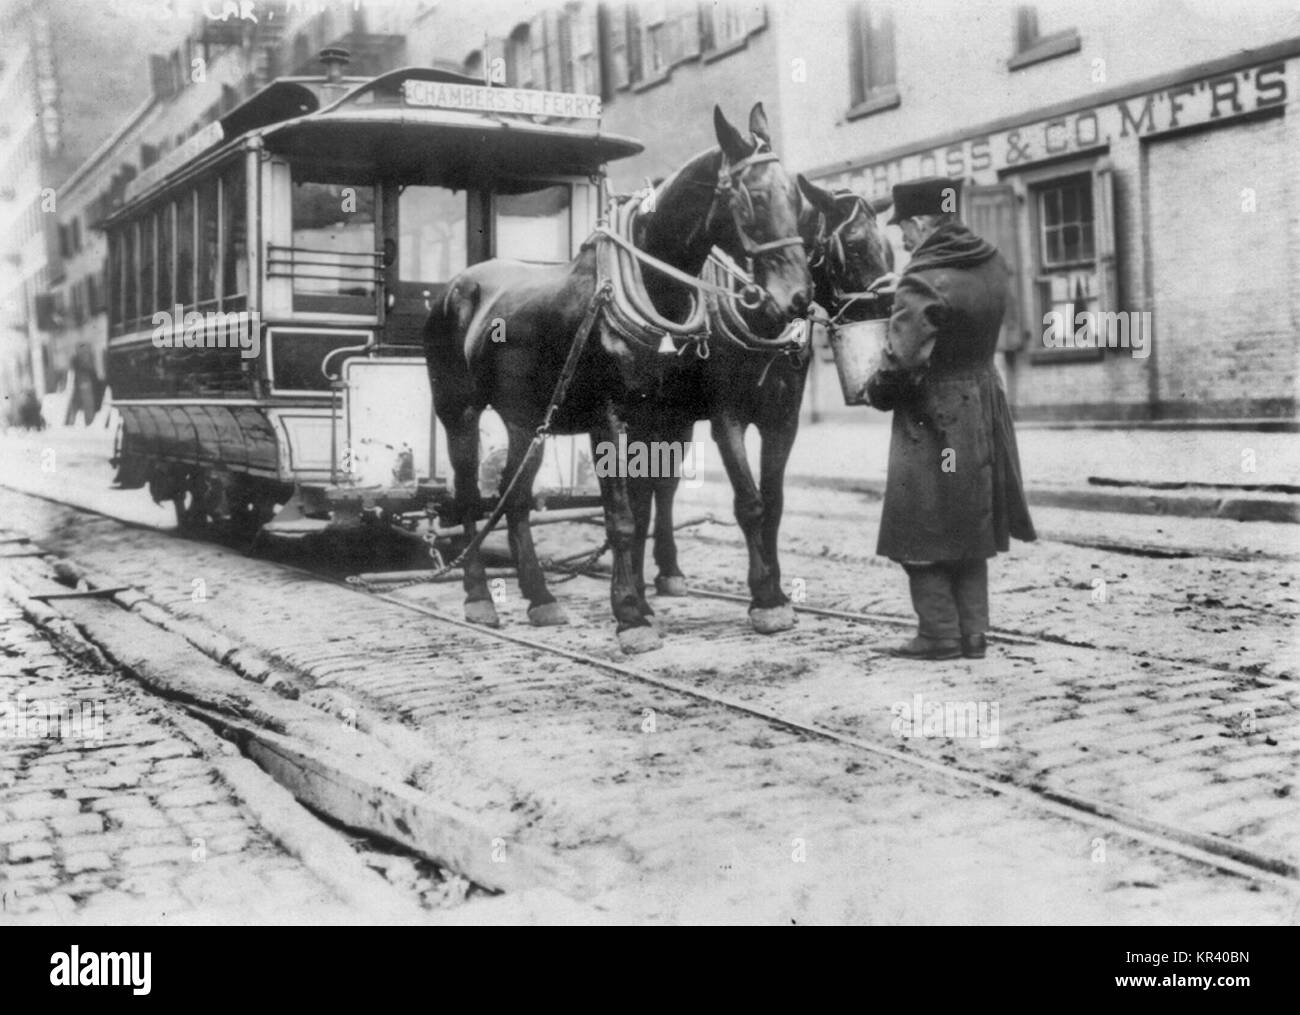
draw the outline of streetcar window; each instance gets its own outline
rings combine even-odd
[[[110,253],[108,265],[108,283],[107,287],[109,320],[111,325],[111,334],[121,334],[122,321],[121,280],[123,276],[123,255],[121,233],[115,230],[109,235],[109,245]]]
[[[198,189],[198,285],[197,302],[202,304],[216,299],[219,241],[217,187],[216,178],[201,183]]]
[[[523,194],[499,194],[494,198],[495,220],[495,251],[497,256],[516,260],[546,262],[566,262],[571,256],[570,188],[566,185],[557,185]]]
[[[193,190],[187,190],[180,196],[177,205],[176,248],[176,272],[175,301],[184,306],[192,305],[194,299],[195,235],[194,223],[195,211],[195,196]]]
[[[404,280],[441,282],[449,280],[467,266],[467,196],[465,191],[456,191],[440,187],[411,185],[402,191],[398,201],[399,241],[399,277]]]
[[[132,223],[123,228],[122,291],[123,323],[128,330],[132,329],[137,316],[138,307],[136,285],[139,276],[136,267],[136,224]]]
[[[376,203],[374,186],[294,180],[292,206],[293,245],[295,258],[294,293],[322,296],[374,297],[376,277]]]
[[[246,304],[248,284],[248,260],[245,176],[243,163],[235,163],[221,176],[222,194],[222,209],[223,309],[243,309]]]
[[[154,309],[154,220],[152,215],[143,218],[138,224],[139,231],[138,244],[140,271],[140,295],[139,314],[142,318],[151,316]]]
[[[157,296],[155,302],[155,308],[171,312],[173,301],[173,233],[174,229],[173,206],[168,202],[158,213],[157,239],[158,261],[158,271]]]

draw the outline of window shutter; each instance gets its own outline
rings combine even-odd
[[[544,84],[538,86],[554,91],[572,91],[572,79],[571,70],[568,64],[568,56],[571,51],[571,40],[565,38],[569,30],[568,17],[553,9],[548,9],[543,15],[546,33],[546,61],[547,71]]]
[[[997,184],[986,186],[968,186],[964,193],[964,217],[971,230],[997,247],[1011,269],[1011,275],[1007,306],[998,343],[999,351],[1019,349],[1023,344],[1025,315],[1021,306],[1022,280],[1016,213],[1017,201],[1014,187],[1009,184]]]
[[[630,84],[634,84],[643,80],[643,32],[640,11],[635,5],[626,8],[627,24],[627,39],[628,79]]]
[[[547,76],[546,13],[534,17],[530,24],[531,66],[532,87],[538,89],[547,89]]]
[[[607,65],[605,81],[609,94],[618,89],[624,89],[629,85],[628,70],[627,14],[623,5],[611,5],[603,4],[600,8],[601,20],[603,24],[605,44],[602,48],[607,55]]]
[[[1092,170],[1094,225],[1094,234],[1097,262],[1098,310],[1104,312],[1118,310],[1119,301],[1116,264],[1116,258],[1113,163],[1108,159],[1104,158],[1097,161]]]

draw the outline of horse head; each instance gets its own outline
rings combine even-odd
[[[878,211],[863,197],[847,189],[828,190],[821,188],[799,175],[797,179],[799,189],[807,201],[801,221],[819,303],[834,314],[851,294],[864,293],[874,280],[893,269],[893,251],[877,222]]]
[[[705,225],[709,238],[737,261],[751,264],[751,274],[761,293],[762,313],[778,326],[806,312],[813,295],[813,286],[799,224],[800,200],[798,190],[772,150],[767,120],[761,103],[756,103],[750,114],[748,137],[741,134],[715,105],[714,124],[721,155],[716,194]]]

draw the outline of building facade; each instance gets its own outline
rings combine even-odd
[[[1108,3],[1008,8],[976,4],[945,6],[942,20],[925,4],[856,3],[841,10],[819,7],[819,59],[809,61],[807,86],[782,89],[784,144],[813,179],[879,198],[897,181],[936,173],[965,181],[967,219],[1005,253],[1014,270],[1013,296],[1002,338],[1005,372],[1017,418],[1048,420],[1294,420],[1300,372],[1300,114],[1294,105],[1300,83],[1300,9],[1257,1],[1228,6],[1166,0],[1155,4]],[[788,31],[779,35],[778,62],[787,67],[806,57],[800,41]],[[1143,330],[1143,347],[1114,348],[1124,327]],[[1099,334],[1082,312],[1123,315],[1104,321],[1115,334]]]
[[[1300,125],[1294,103],[1300,84],[1300,9],[1257,0],[1222,8],[1206,0],[1013,6],[999,0],[709,2],[654,0],[628,4],[518,0],[457,4],[396,0],[281,0],[275,3],[199,5],[182,41],[150,59],[153,109],[138,108],[61,190],[60,235],[70,255],[65,279],[50,286],[62,320],[85,320],[53,343],[53,361],[67,364],[78,346],[107,334],[91,282],[104,254],[93,225],[128,179],[276,74],[316,73],[315,54],[333,44],[352,51],[351,74],[370,75],[404,64],[453,68],[496,84],[595,94],[602,98],[602,127],[643,140],[646,152],[608,167],[613,190],[634,190],[714,143],[713,105],[742,127],[753,103],[763,101],[778,152],[789,169],[879,201],[901,180],[940,173],[962,182],[962,216],[1003,250],[1015,276],[999,360],[1017,418],[1053,422],[1293,422],[1300,383]],[[827,349],[818,352],[809,389],[808,416],[862,412],[844,408]],[[186,78],[196,50],[216,63],[209,82]]]
[[[83,148],[89,136],[98,139],[98,146],[62,173],[41,172],[51,213],[38,220],[43,228],[41,269],[26,281],[34,326],[28,330],[43,366],[40,389],[59,387],[68,395],[64,418],[46,422],[71,422],[75,414],[89,415],[89,391],[101,392],[108,333],[105,267],[107,248],[99,223],[121,203],[132,180],[277,76],[319,73],[318,53],[331,45],[349,49],[351,73],[368,77],[405,63],[402,28],[423,6],[393,4],[376,11],[346,3],[298,2],[227,3],[222,0],[169,0],[157,3],[142,0],[110,15],[105,8],[84,13],[82,32],[103,48],[114,44],[133,58],[114,62],[115,73],[134,83],[135,89],[117,89],[101,102],[99,115],[111,133],[84,123],[76,124]],[[73,30],[66,25],[54,31],[56,38],[73,38]],[[129,37],[122,38],[110,18],[120,18]],[[35,197],[30,178],[25,189]]]

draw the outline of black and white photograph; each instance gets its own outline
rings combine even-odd
[[[1289,0],[631,0],[0,0],[0,927],[31,929],[228,928],[799,926],[1113,929],[1096,976],[1114,996],[1148,987],[1252,992],[1246,938],[1152,929],[1296,927],[1300,917],[1300,7]],[[34,982],[149,994],[149,959],[66,933]]]

